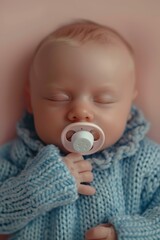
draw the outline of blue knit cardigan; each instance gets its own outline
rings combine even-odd
[[[17,138],[14,140],[0,147],[0,233],[7,234],[11,234],[11,240],[84,240],[85,232],[92,227],[104,223],[112,223],[115,227],[119,240],[156,240],[160,239],[160,146],[144,136],[148,130],[148,125],[141,112],[136,107],[132,107],[132,117],[128,122],[124,133],[120,140],[111,147],[104,150],[98,153],[84,157],[93,164],[94,181],[90,184],[96,188],[96,194],[92,196],[78,195],[75,180],[65,165],[62,160],[63,153],[54,145],[45,145],[38,137],[35,132],[34,123],[32,115],[26,113],[17,126]]]

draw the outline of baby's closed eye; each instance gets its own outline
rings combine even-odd
[[[93,99],[94,101],[98,103],[107,104],[116,102],[116,98],[110,95],[106,94],[99,94],[101,95],[96,95]]]
[[[70,95],[68,93],[64,92],[57,92],[53,93],[49,95],[46,97],[44,97],[48,100],[57,102],[70,101],[71,99]]]

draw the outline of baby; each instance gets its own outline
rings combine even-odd
[[[134,54],[130,45],[115,31],[105,26],[89,21],[80,21],[60,27],[41,42],[34,55],[29,77],[25,89],[25,94],[27,110],[17,126],[17,138],[0,147],[0,233],[13,235],[10,239],[19,240],[133,240],[156,240],[160,239],[160,146],[147,138],[148,124],[141,112],[133,103],[137,93],[135,81],[136,80]]]

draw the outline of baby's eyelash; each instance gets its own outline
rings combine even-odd
[[[98,103],[106,104],[110,104],[115,102],[115,99],[112,97],[103,95],[101,96],[102,95],[94,97],[94,101]]]
[[[56,101],[58,102],[61,101],[59,102],[64,101],[69,101],[71,99],[69,95],[65,93],[57,93],[53,94],[48,97],[45,98],[48,100],[53,101],[57,102]]]

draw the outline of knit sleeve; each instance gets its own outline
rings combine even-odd
[[[127,215],[116,217],[110,220],[110,221],[114,226],[116,230],[118,236],[118,240],[159,240],[160,232],[160,207],[158,203],[155,207],[147,209],[144,214],[140,215],[135,215],[133,216]],[[160,201],[160,190],[157,197],[157,201],[159,198],[159,203]]]
[[[0,183],[0,233],[12,233],[19,230],[36,217],[54,208],[74,202],[78,198],[76,183],[75,179],[72,176],[60,157],[58,150],[55,149],[54,145],[49,145],[42,148],[39,152],[33,159],[29,159],[25,167],[16,177],[14,176],[9,178],[3,182]]]
[[[156,157],[152,159],[150,166],[144,165],[144,167],[149,169],[148,173],[144,176],[143,183],[143,188],[142,188],[140,204],[141,208],[140,214],[117,216],[113,217],[110,221],[114,226],[117,232],[118,240],[160,240],[160,149],[158,146],[158,152],[156,148],[154,149],[154,153],[150,154],[150,158],[154,156]]]

